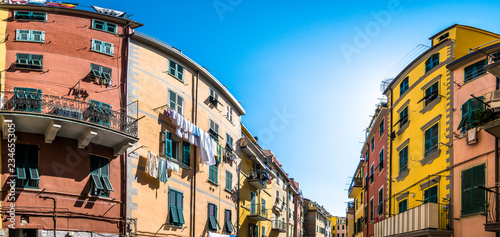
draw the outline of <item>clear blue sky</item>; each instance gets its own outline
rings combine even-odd
[[[95,5],[128,12],[133,20],[143,23],[142,27],[137,30],[159,39],[175,47],[207,69],[241,102],[247,113],[243,118],[244,123],[254,135],[259,137],[262,147],[273,150],[289,174],[299,182],[305,196],[323,205],[334,215],[345,216],[347,197],[346,189],[359,160],[361,147],[364,140],[364,129],[368,126],[376,105],[382,97],[380,83],[391,69],[410,51],[419,44],[430,45],[429,37],[454,23],[470,25],[500,34],[500,25],[496,20],[500,7],[498,1],[484,1],[480,3],[467,1],[413,1],[409,0],[391,1],[334,1],[330,0],[312,1],[212,0],[198,1],[192,0],[174,1],[168,0],[149,2],[122,0],[93,1],[79,0],[81,6]],[[348,53],[343,52],[342,48],[350,47]],[[287,113],[287,117],[282,116],[283,111]],[[366,33],[366,38],[358,36]]]

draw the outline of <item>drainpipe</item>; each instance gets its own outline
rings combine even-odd
[[[128,155],[126,151],[125,154],[120,156],[121,172],[122,177],[121,182],[122,187],[121,197],[122,204],[121,205],[121,220],[122,218],[121,227],[121,232],[123,235],[127,235],[127,178],[128,170],[127,163]],[[124,28],[126,41],[124,44],[123,55],[126,55],[123,58],[124,62],[122,68],[123,72],[124,70],[125,79],[122,85],[122,92],[125,98],[121,100],[123,104],[121,107],[125,109],[124,113],[128,115],[127,104],[127,100],[128,92],[127,94],[128,72],[128,62],[130,43],[130,36],[131,38],[130,30],[130,26]],[[138,118],[138,116],[135,117]]]
[[[499,180],[498,174],[499,175],[498,169],[499,171],[499,158],[498,149],[499,141],[497,137],[495,137],[495,149],[494,147],[495,153],[495,180],[495,190],[497,194],[495,196],[495,215],[497,223],[500,218],[499,208],[500,198],[498,194],[499,192],[499,188],[498,184]],[[495,85],[495,89],[498,90],[500,85],[500,81],[499,77],[496,77]],[[496,237],[500,237],[500,232],[496,232]]]
[[[393,129],[392,122],[393,124],[393,91],[394,90],[390,89],[390,93],[391,99],[390,98],[391,103],[390,108],[390,118],[391,124],[389,124],[390,128],[389,141],[390,145],[389,154],[390,163],[389,161],[389,181],[388,179],[389,187],[389,212],[387,216],[387,218],[391,217],[392,213],[391,208],[392,210],[392,159],[393,141],[392,137]]]
[[[54,204],[53,207],[53,216],[54,228],[53,233],[54,231],[54,236],[58,236],[56,235],[57,225],[57,212],[56,214],[57,206],[57,199],[56,201],[55,197],[47,196],[39,196],[39,198],[41,198],[45,200],[48,199],[52,199]]]
[[[193,163],[193,185],[191,185],[192,189],[192,193],[193,207],[191,211],[192,219],[192,224],[191,222],[192,230],[192,236],[195,237],[195,230],[196,216],[195,212],[196,208],[196,183],[197,185],[196,179],[197,169],[196,158],[198,151],[199,148],[195,146],[195,151]],[[199,73],[199,71],[197,71],[196,82],[195,88],[192,89],[197,91],[193,94],[195,94],[195,99],[193,109],[194,107],[193,114],[194,118],[193,119],[194,123],[197,127],[198,97]]]

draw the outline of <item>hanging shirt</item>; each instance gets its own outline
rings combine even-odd
[[[152,177],[157,178],[158,176],[158,157],[154,154],[150,152],[148,152],[148,157],[146,167],[146,172]]]
[[[213,151],[212,144],[211,140],[212,140],[211,136],[209,134],[202,130],[200,130],[200,136],[198,153],[198,157],[200,161],[200,163],[209,165],[213,165],[216,164]]]
[[[168,180],[167,163],[166,159],[160,158],[158,160],[158,180],[161,182],[166,183]]]

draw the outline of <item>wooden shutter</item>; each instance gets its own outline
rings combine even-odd
[[[170,222],[174,224],[178,224],[179,223],[179,219],[177,207],[176,200],[176,192],[172,190],[170,190],[170,196],[169,194],[170,204]]]
[[[478,187],[480,186],[484,186],[485,184],[485,164],[472,168],[472,185],[473,189],[472,192],[472,210],[474,213],[484,211],[485,202],[486,198],[485,194],[485,190],[484,190]]]
[[[176,205],[178,213],[179,220],[179,224],[184,224],[185,222],[183,212],[183,194],[181,193],[177,193]]]
[[[469,169],[462,172],[462,201],[462,214],[467,214],[471,212],[472,206],[472,198],[473,194],[472,190],[473,186],[473,182],[472,178],[473,170]]]

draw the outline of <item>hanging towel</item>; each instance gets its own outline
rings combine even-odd
[[[146,172],[152,177],[157,178],[158,176],[158,157],[154,154],[150,152],[148,152],[148,157],[146,167]]]
[[[174,165],[173,167],[174,163],[172,162],[167,160],[167,169],[170,170],[174,170]]]
[[[158,176],[158,180],[161,182],[166,183],[168,180],[167,163],[167,161],[165,159],[161,158],[157,159],[159,160],[158,166],[159,166]]]
[[[173,171],[177,171],[176,172],[180,171],[180,166],[178,164],[174,163],[173,164]]]
[[[214,165],[215,163],[215,159],[213,155],[212,147],[211,138],[209,134],[202,130],[200,130],[199,145],[198,153],[198,157],[200,161],[200,163],[210,165]]]
[[[184,117],[180,114],[176,112],[177,114],[176,123],[177,127],[181,127],[182,129],[181,125],[182,127]]]
[[[177,127],[176,130],[176,134],[177,136],[182,138],[183,134],[182,129],[179,127]]]

